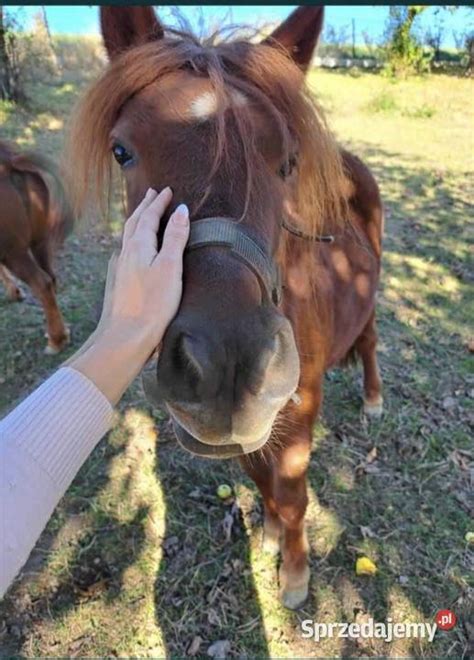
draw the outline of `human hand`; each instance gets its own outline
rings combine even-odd
[[[189,234],[189,215],[186,205],[179,205],[170,219],[165,231],[161,251],[157,253],[157,234],[161,218],[172,197],[171,188],[166,188],[159,194],[150,188],[143,200],[125,224],[121,252],[113,261],[109,270],[104,298],[104,309],[100,324],[103,331],[129,335],[132,340],[142,342],[148,355],[159,345],[168,325],[174,317],[178,309],[182,292],[182,267],[183,253]]]
[[[119,400],[124,391],[140,371],[151,354],[160,343],[168,325],[178,310],[182,292],[182,262],[184,249],[189,236],[189,214],[186,205],[180,205],[171,216],[165,231],[161,251],[157,253],[157,236],[160,220],[172,197],[171,188],[166,188],[159,194],[149,189],[144,199],[126,222],[124,228],[121,253],[113,256],[109,264],[101,319],[95,332],[77,353],[65,363],[86,375],[108,398],[113,405]]]

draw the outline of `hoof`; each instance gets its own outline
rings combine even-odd
[[[380,396],[372,401],[364,400],[363,409],[364,414],[369,418],[374,419],[380,419],[383,413],[383,400],[381,396]]]
[[[44,354],[47,355],[55,355],[61,352],[62,348],[61,346],[56,346],[48,342],[48,343],[44,350]]]
[[[286,589],[280,591],[280,599],[283,606],[291,610],[295,610],[301,607],[305,602],[308,596],[308,587],[307,585],[300,588],[291,590]]]
[[[293,573],[287,573],[283,565],[280,570],[280,600],[284,607],[293,610],[297,609],[303,605],[308,596],[308,590],[310,574],[309,568],[306,564],[297,574]]]
[[[66,327],[63,337],[58,341],[53,341],[48,335],[48,341],[47,345],[44,350],[44,354],[49,355],[56,355],[61,352],[70,341],[70,329]]]

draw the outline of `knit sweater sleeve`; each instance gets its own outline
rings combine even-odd
[[[0,595],[1,597],[25,562],[56,506],[84,462],[101,438],[111,426],[114,411],[107,398],[84,375],[70,367],[63,367],[56,372],[0,422]]]

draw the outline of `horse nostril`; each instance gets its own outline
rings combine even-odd
[[[196,382],[203,379],[207,368],[209,367],[209,360],[207,348],[203,340],[182,332],[177,338],[174,347],[174,363],[177,370],[186,373],[190,378]]]
[[[267,376],[270,369],[275,364],[281,359],[282,353],[283,340],[281,336],[282,332],[280,329],[275,335],[268,340],[265,346],[260,352],[253,366],[252,373],[248,387],[253,394],[257,395],[261,392],[265,385]]]

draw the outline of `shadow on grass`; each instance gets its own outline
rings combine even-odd
[[[238,464],[227,461],[206,461],[187,454],[173,438],[159,453],[157,475],[165,496],[166,509],[164,555],[160,565],[155,587],[156,621],[161,629],[167,657],[181,657],[187,654],[192,643],[198,644],[196,652],[201,656],[206,653],[208,647],[218,641],[227,642],[232,655],[242,654],[252,657],[269,657],[264,625],[252,571],[250,541],[242,519],[242,510],[231,500],[224,502],[217,497],[216,491],[219,484],[226,483],[238,489],[242,477]]]

